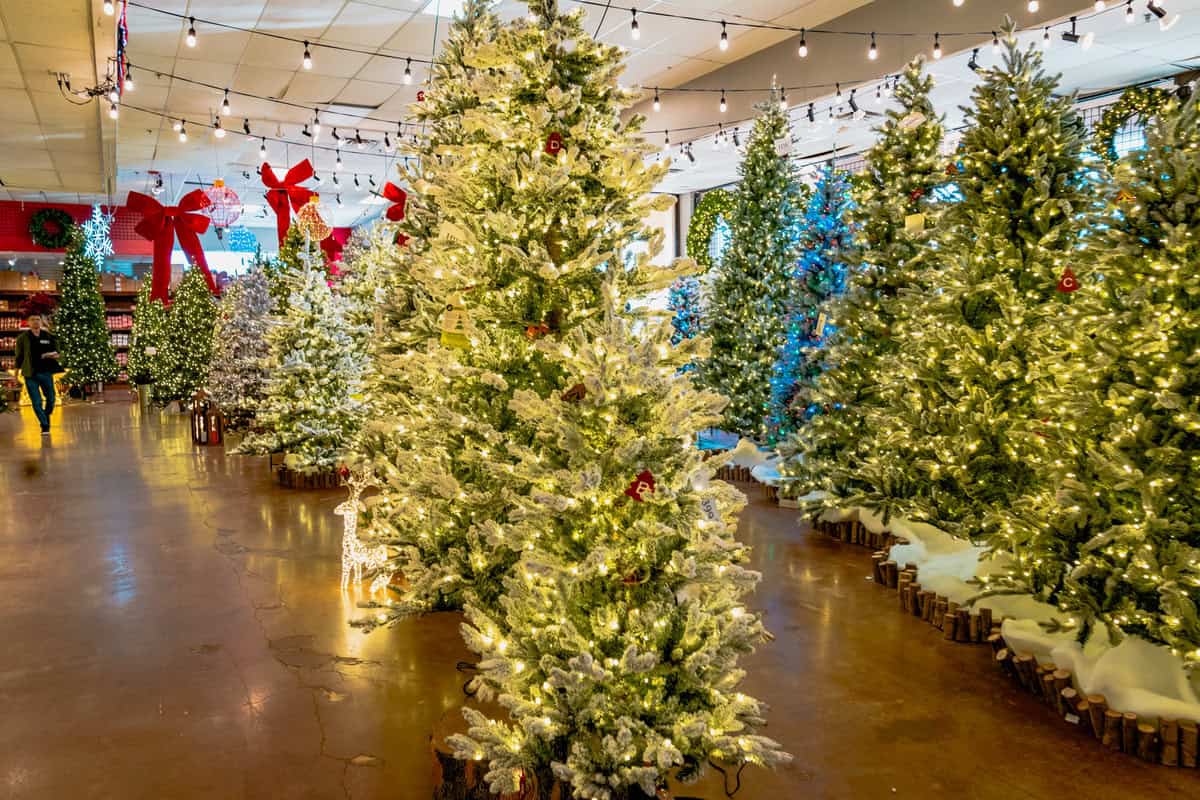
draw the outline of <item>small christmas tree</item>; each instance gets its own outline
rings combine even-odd
[[[1114,641],[1129,633],[1166,646],[1192,664],[1200,663],[1200,505],[1193,489],[1200,477],[1197,399],[1200,395],[1200,368],[1194,357],[1200,345],[1200,317],[1195,310],[1200,278],[1194,267],[1200,257],[1200,112],[1195,96],[1182,106],[1172,105],[1146,127],[1147,146],[1123,159],[1114,170],[1116,189],[1095,262],[1077,261],[1080,288],[1072,297],[1072,319],[1061,326],[1067,342],[1043,348],[1042,365],[1052,378],[1042,398],[1043,433],[1057,459],[1042,462],[1039,490],[1013,509],[990,543],[1009,555],[1010,573],[998,581],[1005,589],[1020,588],[1057,603],[1085,641],[1096,628],[1107,629]]]
[[[114,380],[119,372],[111,339],[111,333],[107,326],[105,304],[99,288],[98,269],[96,263],[85,255],[86,240],[81,230],[74,226],[64,258],[63,275],[60,285],[60,301],[54,316],[54,327],[60,351],[60,362],[66,371],[62,381],[70,385],[83,386]]]
[[[707,334],[713,339],[709,358],[698,366],[697,375],[701,384],[732,399],[724,413],[723,428],[759,440],[766,440],[772,376],[786,333],[786,316],[797,251],[797,222],[807,199],[790,159],[777,153],[777,142],[786,142],[790,136],[787,117],[775,97],[761,106],[739,170],[741,177],[730,219],[731,245],[718,266],[707,309]]]
[[[801,253],[795,271],[788,308],[785,337],[771,380],[771,411],[768,442],[777,443],[812,413],[806,402],[793,405],[798,386],[811,384],[820,373],[822,355],[819,351],[833,327],[827,320],[824,308],[829,301],[844,293],[854,255],[853,232],[848,218],[853,208],[848,177],[830,162],[824,166],[804,214],[799,241]]]
[[[324,267],[317,265],[286,273],[284,279],[292,290],[280,307],[282,313],[273,318],[267,336],[269,347],[265,399],[259,403],[254,420],[256,431],[247,435],[235,452],[252,454],[285,453],[285,466],[298,472],[312,473],[333,470],[343,462],[345,449],[361,423],[362,401],[357,397],[363,364],[356,341],[362,332],[347,320],[347,300],[331,290]]]
[[[137,384],[150,384],[156,371],[154,365],[163,341],[167,318],[167,310],[161,301],[149,299],[152,286],[150,280],[145,280],[139,292],[133,311],[133,324],[127,363],[127,371],[131,381]]]
[[[253,268],[228,286],[218,304],[216,321],[213,331],[212,357],[205,389],[221,410],[227,427],[234,429],[247,427],[263,397],[267,375],[265,363],[270,348],[267,339],[268,317],[272,304],[267,277],[262,270]]]
[[[539,350],[563,365],[562,391],[545,396],[524,389],[512,398],[512,412],[537,432],[514,469],[530,477],[530,491],[512,499],[511,521],[495,523],[491,535],[518,546],[523,555],[498,610],[468,606],[467,643],[481,655],[481,675],[474,683],[484,696],[498,695],[510,719],[497,721],[469,708],[470,734],[450,739],[460,758],[487,758],[492,791],[514,793],[531,773],[543,788],[554,778],[569,785],[574,797],[654,798],[670,776],[695,777],[711,762],[735,769],[745,763],[772,765],[786,759],[778,744],[754,732],[763,723],[761,703],[737,691],[741,673],[736,660],[766,638],[760,618],[743,605],[760,576],[742,567],[747,551],[732,537],[745,499],[730,485],[711,480],[716,467],[694,447],[680,446],[720,420],[725,399],[675,375],[694,355],[703,357],[704,339],[690,339],[670,348],[671,326],[664,324],[634,332],[615,301],[603,319],[573,332],[562,344],[544,342]]]
[[[213,332],[216,320],[216,304],[201,269],[189,269],[173,293],[171,304],[167,310],[167,318],[157,355],[152,363],[154,380],[152,395],[159,404],[188,401],[205,384],[212,358]]]
[[[795,403],[803,408],[815,410],[814,415],[781,446],[785,494],[799,497],[819,490],[826,496],[820,507],[851,505],[871,474],[863,468],[872,452],[878,457],[888,438],[867,426],[876,419],[870,411],[887,408],[892,362],[898,355],[897,333],[910,325],[907,316],[916,309],[904,294],[918,287],[924,263],[921,254],[936,224],[935,188],[949,180],[940,148],[945,130],[928,97],[933,85],[919,58],[906,67],[895,86],[896,107],[888,109],[874,145],[865,155],[866,168],[851,185],[854,204],[850,211],[863,266],[852,274],[846,294],[827,304],[825,310],[829,331],[823,355],[822,371],[815,381],[800,385]]]

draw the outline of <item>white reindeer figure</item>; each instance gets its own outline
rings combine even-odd
[[[364,490],[374,485],[373,477],[366,470],[356,471],[351,472],[346,481],[350,491],[350,496],[335,508],[334,513],[343,516],[344,521],[341,586],[345,590],[351,582],[358,583],[362,581],[364,570],[375,570],[383,566],[387,560],[387,548],[381,545],[373,547],[366,545],[357,535],[358,516],[363,506],[360,496]],[[379,583],[378,579],[372,585],[372,592]],[[382,577],[384,586],[390,577]]]

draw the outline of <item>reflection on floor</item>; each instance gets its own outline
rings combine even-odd
[[[0,418],[0,798],[427,798],[431,795],[428,735],[437,720],[463,700],[454,662],[470,657],[459,640],[456,615],[437,615],[366,635],[347,626],[359,597],[340,592],[340,492],[294,492],[273,486],[264,460],[191,445],[186,417],[142,412],[127,402],[70,405],[57,414],[47,441],[27,409]],[[739,798],[1018,798],[1183,796],[1196,791],[1196,777],[1103,752],[1090,740],[1047,719],[1042,706],[1007,683],[990,667],[987,648],[943,643],[927,625],[894,612],[890,595],[868,584],[865,552],[807,534],[788,513],[754,499],[741,528],[765,577],[757,599],[778,639],[747,660],[747,690],[771,703],[769,734],[785,743],[796,761],[774,774],[747,768]],[[713,800],[724,796],[716,775],[682,793]]]

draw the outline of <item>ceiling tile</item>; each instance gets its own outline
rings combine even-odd
[[[0,87],[9,88],[24,88],[24,80],[11,45],[6,42],[0,42]]]
[[[439,20],[431,15],[420,14],[415,16],[387,41],[387,49],[406,55],[414,55],[429,58],[430,53],[440,50],[448,35],[449,27],[445,20]]]
[[[358,105],[370,107],[378,107],[397,93],[397,86],[392,84],[378,83],[361,80],[355,80],[348,83],[338,95],[336,99],[338,104],[347,105]]]
[[[331,21],[338,15],[344,4],[344,0],[269,0],[257,27],[266,30],[273,30],[291,37],[315,39],[321,37]]]
[[[4,0],[4,14],[8,23],[7,32],[9,40],[19,43],[68,49],[90,50],[91,46],[88,26],[70,23],[81,18],[81,10],[78,4],[69,0]]]
[[[366,64],[354,77],[360,79],[371,81],[404,85],[404,70],[406,65],[406,61],[379,56],[371,57]],[[412,85],[420,85],[425,81],[428,73],[428,65],[414,61],[410,66],[412,77]]]
[[[389,39],[412,17],[412,12],[387,9],[358,2],[348,2],[323,37],[327,40],[375,48],[381,46]]]
[[[7,177],[13,170],[56,170],[56,165],[52,160],[49,150],[21,147],[6,147],[0,150],[0,175]],[[86,168],[95,170],[95,163],[94,158]]]
[[[95,85],[96,81],[96,71],[90,50],[73,50],[62,48],[17,43],[14,47],[18,63],[27,78],[31,90],[57,91],[53,73],[62,72],[71,75],[72,85],[78,88]]]
[[[240,68],[230,85],[236,90],[260,97],[279,97],[283,95],[294,74],[294,70],[274,69],[268,67]],[[240,98],[239,104],[243,102],[249,98]]]
[[[306,105],[314,105],[328,103],[338,96],[347,83],[346,79],[309,74],[297,74],[286,91],[285,99]]]
[[[60,173],[60,182],[63,189],[80,192],[98,192],[103,190],[103,176],[98,173]]]
[[[4,181],[9,187],[18,189],[23,188],[38,190],[58,190],[61,186],[57,172],[51,169],[12,169],[5,172],[3,176]]]
[[[23,123],[36,124],[38,120],[28,94],[24,89],[0,89],[0,106],[3,110],[4,124],[15,123]]]

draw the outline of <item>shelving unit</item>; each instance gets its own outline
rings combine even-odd
[[[11,372],[15,367],[15,338],[23,330],[20,304],[28,296],[40,291],[56,299],[59,295],[56,283],[33,275],[0,270],[0,370]],[[125,371],[132,328],[132,315],[137,295],[141,287],[141,281],[126,276],[103,273],[98,276],[102,295],[105,301],[110,337],[116,351],[119,368],[117,384],[124,384],[129,380]]]

